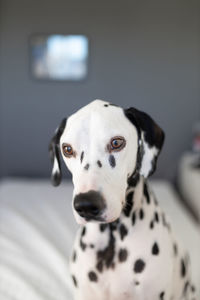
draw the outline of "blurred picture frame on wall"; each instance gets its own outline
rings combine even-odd
[[[77,35],[47,34],[34,34],[30,36],[29,44],[30,42],[30,66],[31,74],[34,78],[38,80],[67,81],[80,81],[86,78],[88,73],[88,65],[89,45],[88,38],[84,35]]]

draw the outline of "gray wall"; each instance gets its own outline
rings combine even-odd
[[[63,116],[68,115],[95,98],[104,98],[125,107],[134,106],[151,114],[166,131],[166,143],[160,159],[157,175],[168,178],[173,178],[176,166],[182,152],[190,147],[192,123],[200,117],[200,1],[187,0],[171,1],[105,1],[75,1],[59,0],[55,1],[1,0],[0,40],[1,44],[0,59],[0,148],[1,153],[0,176],[48,176],[50,169],[47,153],[47,145],[53,131]],[[65,82],[39,82],[32,80],[29,71],[28,40],[31,33],[41,33],[86,34],[90,40],[90,59],[89,78],[84,82],[79,83]]]

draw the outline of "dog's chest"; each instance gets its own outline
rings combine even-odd
[[[95,293],[95,299],[104,299],[105,295],[109,299],[132,299],[134,294],[136,299],[149,299],[142,294],[148,286],[158,278],[161,284],[158,291],[154,288],[153,293],[157,295],[162,292],[161,289],[166,287],[172,283],[166,282],[166,278],[171,278],[171,276],[166,276],[166,272],[173,272],[168,266],[171,262],[172,244],[169,230],[164,226],[160,212],[154,205],[147,207],[144,205],[129,216],[124,216],[117,222],[106,225],[92,224],[88,223],[87,226],[82,228],[77,236],[72,257],[71,268],[72,275],[77,288],[87,293]],[[85,299],[90,299],[88,294]],[[163,272],[159,273],[162,268]]]

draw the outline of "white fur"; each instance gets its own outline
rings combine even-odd
[[[176,255],[173,247],[175,241],[168,224],[163,226],[163,214],[149,190],[150,200],[148,204],[144,191],[144,177],[148,176],[152,168],[152,162],[158,154],[159,150],[155,147],[149,147],[145,140],[142,132],[141,141],[144,151],[140,173],[143,175],[135,187],[128,187],[134,190],[134,204],[128,218],[122,210],[125,203],[127,188],[127,177],[131,175],[135,169],[138,146],[137,130],[130,121],[126,118],[122,109],[114,106],[104,107],[107,102],[96,100],[80,110],[69,118],[60,140],[60,149],[64,143],[71,144],[76,154],[69,158],[62,156],[73,177],[74,189],[73,198],[78,194],[93,190],[101,192],[106,202],[106,209],[103,216],[105,223],[118,219],[117,228],[111,232],[109,225],[105,231],[100,230],[98,223],[88,222],[85,227],[86,233],[81,235],[82,227],[80,229],[75,242],[76,259],[71,261],[71,272],[75,279],[75,300],[173,300],[192,300],[197,298],[191,296],[191,289],[183,296],[185,282],[190,279],[189,266],[187,262],[187,273],[181,277],[181,260],[185,256],[179,247]],[[113,263],[114,267],[104,265],[102,272],[97,269],[98,252],[107,248],[111,239],[111,233],[114,238]],[[113,152],[117,165],[113,169],[109,162],[109,153],[106,146],[114,136],[123,136],[126,141],[126,145],[120,152]],[[145,271],[139,273],[134,271],[134,264],[139,258],[145,260]],[[126,261],[119,262],[119,253],[124,248],[128,254]],[[90,271],[95,271],[98,277],[96,282],[91,281],[88,276]],[[152,254],[152,247],[156,241],[159,246],[159,255]],[[85,220],[79,216],[73,208],[74,215],[78,223],[85,224]],[[124,240],[121,235],[120,225],[126,226],[127,234]],[[155,221],[155,212],[159,213],[159,221]],[[150,224],[154,219],[154,230],[150,229]],[[83,150],[84,152],[83,162],[79,161]],[[102,164],[102,169],[96,164],[99,159]],[[133,224],[133,213],[137,217],[137,221]],[[87,249],[81,246],[81,241],[87,245]],[[90,165],[88,170],[83,169],[86,164]],[[54,161],[54,172],[58,166]],[[164,290],[164,298],[160,295]],[[141,209],[144,214],[141,218]]]
[[[119,107],[112,106],[104,107],[107,102],[100,100],[95,100],[71,116],[67,121],[66,127],[60,139],[60,146],[62,150],[62,143],[67,143],[71,145],[76,153],[76,157],[67,158],[63,154],[63,158],[73,177],[74,189],[74,196],[80,193],[84,193],[90,190],[98,191],[102,193],[106,201],[107,208],[104,213],[103,217],[106,222],[111,222],[118,218],[121,212],[124,202],[127,185],[127,178],[133,171],[135,167],[138,144],[137,132],[135,128],[125,116],[123,110]],[[109,163],[108,159],[110,155],[107,150],[107,145],[114,136],[123,136],[126,141],[126,145],[120,152],[113,152],[116,162],[116,167],[112,168]],[[85,223],[83,219],[74,211],[75,217],[78,223]],[[84,158],[82,164],[80,161],[81,151],[84,151]],[[91,166],[87,172],[84,167],[88,162]],[[99,159],[102,164],[102,168],[98,167],[97,162]]]

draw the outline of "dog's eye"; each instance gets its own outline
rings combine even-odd
[[[74,152],[72,146],[69,144],[63,144],[62,147],[63,153],[66,157],[70,157],[73,156]]]
[[[122,137],[115,137],[111,139],[110,146],[110,150],[113,151],[118,151],[122,149],[123,147],[124,149],[125,143],[125,139]]]

